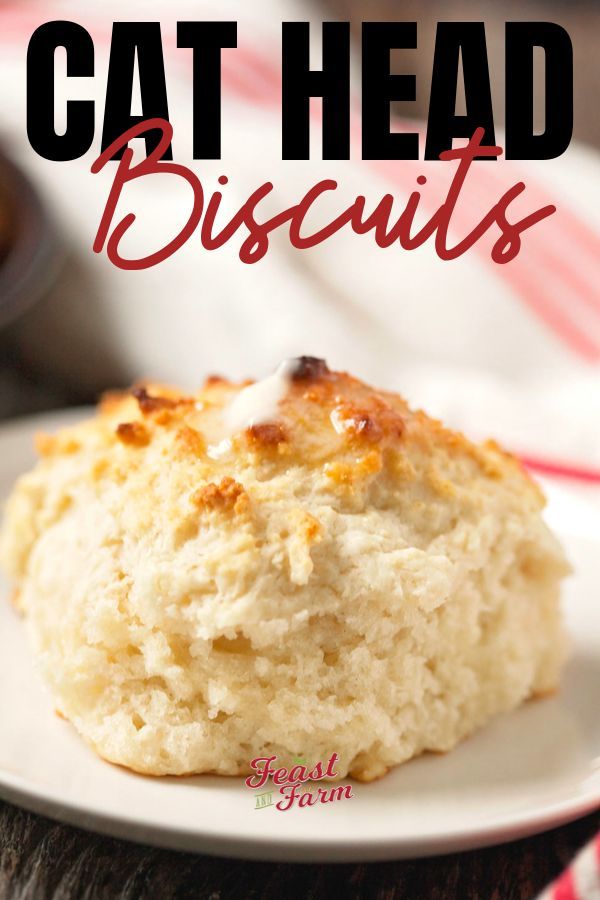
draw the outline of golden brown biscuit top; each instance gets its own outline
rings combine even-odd
[[[541,503],[542,494],[518,461],[491,441],[479,446],[420,411],[412,411],[400,395],[375,389],[346,373],[331,371],[323,360],[301,356],[292,362],[286,390],[272,418],[230,434],[225,413],[239,393],[256,382],[233,383],[219,376],[210,376],[196,394],[184,394],[172,387],[155,384],[136,385],[131,391],[104,395],[96,419],[38,441],[38,449],[43,456],[74,452],[91,444],[107,451],[120,445],[132,466],[139,466],[142,455],[160,441],[162,453],[200,465],[202,477],[212,481],[250,468],[266,467],[266,477],[283,468],[319,469],[336,488],[346,489],[385,470],[387,475],[404,482],[421,478],[438,494],[453,493],[453,482],[477,477],[495,481],[516,477],[522,489],[534,492]]]

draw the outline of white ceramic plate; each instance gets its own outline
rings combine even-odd
[[[384,779],[371,785],[353,784],[354,799],[283,812],[271,807],[255,809],[256,795],[239,779],[210,777],[150,779],[100,761],[69,726],[54,714],[52,703],[35,672],[22,624],[6,599],[6,585],[0,585],[0,795],[25,807],[75,824],[122,837],[176,848],[235,856],[302,861],[353,861],[408,857],[456,851],[501,842],[564,823],[600,805],[600,515],[583,501],[549,485],[551,524],[561,532],[577,574],[569,581],[564,598],[568,624],[574,638],[574,649],[560,696],[531,703],[500,719],[447,755],[422,757],[395,770]],[[31,436],[39,428],[52,428],[66,420],[65,413],[30,420],[0,428],[0,495],[6,495],[16,476],[32,462]]]

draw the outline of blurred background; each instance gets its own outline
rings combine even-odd
[[[426,117],[429,94],[430,65],[435,39],[435,30],[437,21],[484,21],[492,82],[493,103],[497,121],[501,124],[504,114],[503,72],[504,68],[504,30],[506,21],[551,21],[559,24],[569,32],[574,48],[575,139],[600,147],[600,112],[597,99],[600,80],[600,60],[596,44],[600,35],[600,4],[595,0],[425,0],[327,0],[326,5],[338,19],[352,20],[357,38],[362,19],[386,21],[397,19],[418,22],[419,52],[410,58],[411,72],[415,72],[422,89],[417,95],[416,109],[397,107],[401,115]],[[538,77],[536,101],[537,122],[541,127],[543,119],[543,81]],[[397,52],[391,59],[396,71],[404,71],[405,65]],[[543,68],[543,57],[540,53],[535,60],[540,75]]]
[[[329,363],[403,394],[476,437],[493,434],[536,464],[569,472],[587,488],[600,486],[600,119],[598,110],[600,5],[596,0],[505,0],[405,2],[390,0],[260,0],[251,4],[237,0],[107,0],[103,2],[20,0],[0,3],[0,418],[94,401],[100,391],[146,377],[193,386],[214,370],[235,377],[264,376],[285,356],[306,353],[327,357]],[[477,166],[457,218],[455,238],[463,236],[511,184],[523,179],[528,189],[515,208],[523,214],[552,202],[558,213],[524,235],[520,257],[504,267],[491,263],[486,240],[454,263],[441,263],[430,246],[407,254],[398,248],[380,250],[369,237],[342,233],[312,251],[294,251],[284,234],[274,235],[267,258],[250,267],[236,258],[241,240],[208,254],[193,240],[166,264],[143,272],[121,272],[91,248],[115,169],[92,176],[88,169],[98,153],[112,21],[117,20],[162,20],[175,157],[198,171],[208,196],[223,172],[229,177],[222,208],[231,215],[257,186],[270,179],[276,188],[264,207],[268,216],[299,200],[306,189],[325,176],[339,180],[339,191],[318,208],[326,222],[362,192],[375,204],[386,191],[397,197],[398,215],[423,170],[431,183],[423,193],[423,217],[441,204],[451,175],[442,164],[362,162],[355,146],[350,162],[319,161],[320,136],[313,126],[314,159],[305,163],[281,162],[279,89],[281,20],[311,20],[315,68],[319,65],[320,22],[326,19],[351,20],[356,44],[353,59],[356,109],[360,108],[360,27],[362,20],[417,20],[419,49],[392,53],[392,70],[417,74],[417,101],[394,109],[394,127],[424,131],[437,20],[485,20],[498,142],[502,143],[505,21],[552,20],[567,28],[575,48],[575,141],[559,160]],[[66,79],[64,54],[57,52],[57,127],[68,97],[95,97],[98,115],[97,139],[85,159],[55,164],[37,157],[26,140],[25,62],[28,40],[37,25],[54,18],[73,19],[88,28],[97,46],[95,79]],[[174,46],[177,19],[237,19],[238,49],[223,51],[223,161],[191,161],[191,56]],[[133,188],[126,201],[139,218],[124,244],[130,252],[149,252],[178,230],[189,199],[181,185],[161,176]],[[543,55],[535,55],[537,123],[543,128]]]

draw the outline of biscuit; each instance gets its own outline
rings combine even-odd
[[[517,460],[492,442],[477,445],[388,392],[377,390],[311,357],[287,363],[285,388],[268,415],[251,418],[232,433],[225,425],[250,396],[251,383],[236,384],[214,376],[193,396],[155,384],[104,397],[96,417],[39,440],[40,462],[16,486],[7,506],[0,552],[58,710],[103,758],[152,776],[197,773],[248,774],[252,758],[275,756],[287,766],[299,755],[311,763],[339,754],[338,775],[369,781],[424,751],[446,752],[493,717],[557,688],[567,646],[559,608],[560,581],[570,571],[561,547],[542,519],[543,493]]]

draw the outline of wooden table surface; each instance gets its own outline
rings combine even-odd
[[[565,865],[575,853],[600,827],[600,812],[547,833],[494,848],[424,860],[354,865],[300,865],[247,862],[161,850],[91,834],[26,812],[8,804],[0,802],[0,900],[88,900],[118,898],[129,900],[179,900],[192,897],[213,900],[260,898],[370,898],[394,900],[531,900]]]

